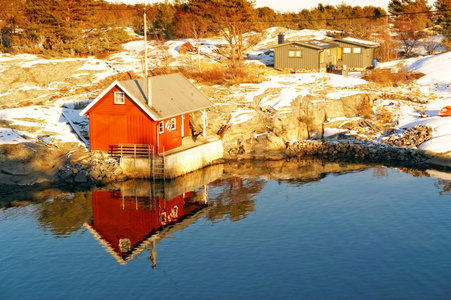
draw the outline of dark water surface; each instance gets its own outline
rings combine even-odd
[[[121,188],[112,193],[102,191],[66,193],[44,201],[21,202],[0,210],[0,299],[9,299],[314,299],[451,299],[451,208],[450,181],[429,177],[418,177],[393,169],[370,168],[347,173],[325,175],[323,179],[278,181],[265,179],[237,177],[223,178],[189,192],[176,190],[165,199],[157,196],[158,192],[134,187]]]

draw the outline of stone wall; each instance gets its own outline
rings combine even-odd
[[[400,162],[404,165],[416,164],[424,162],[432,158],[432,156],[424,151],[410,148],[398,147],[388,145],[357,140],[347,141],[333,141],[335,142],[306,140],[287,143],[287,148],[291,156],[310,156],[327,159],[339,159],[351,161],[372,162],[380,163],[385,162],[395,163]]]

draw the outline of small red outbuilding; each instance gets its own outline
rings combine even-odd
[[[180,73],[171,74],[133,80],[115,81],[83,110],[79,115],[87,115],[89,119],[90,145],[90,150],[101,150],[108,151],[112,145],[127,144],[153,145],[158,153],[181,147],[183,138],[190,137],[189,114],[193,112],[204,110],[214,104]]]

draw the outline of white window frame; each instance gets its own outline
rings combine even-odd
[[[114,92],[114,104],[125,104],[125,97],[124,92]]]
[[[343,47],[343,52],[344,54],[348,54],[351,53],[351,48],[349,47],[345,47],[344,49]]]
[[[171,121],[171,130],[176,130],[176,118],[172,118]]]
[[[162,134],[164,133],[164,121],[160,121],[159,124],[159,133]]]
[[[302,57],[302,51],[299,49],[291,49],[289,50],[288,51],[288,56],[291,57]]]
[[[361,53],[361,48],[359,47],[355,47],[357,48],[353,48],[353,53],[357,54],[361,54],[362,52]]]
[[[168,120],[167,120],[165,124],[166,132],[170,132],[176,130],[176,118],[172,118]]]

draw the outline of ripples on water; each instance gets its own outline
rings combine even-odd
[[[214,181],[205,187],[200,180],[195,189],[184,191],[181,183],[165,187],[165,200],[148,184],[123,186],[110,195],[105,192],[84,193],[65,193],[46,201],[35,201],[25,206],[0,210],[0,240],[2,247],[0,278],[0,298],[7,299],[114,298],[213,299],[248,298],[367,299],[444,299],[451,295],[451,198],[449,192],[450,181],[427,177],[416,177],[394,169],[366,168],[359,171],[302,176],[289,180],[276,180],[247,177],[231,177]]]

